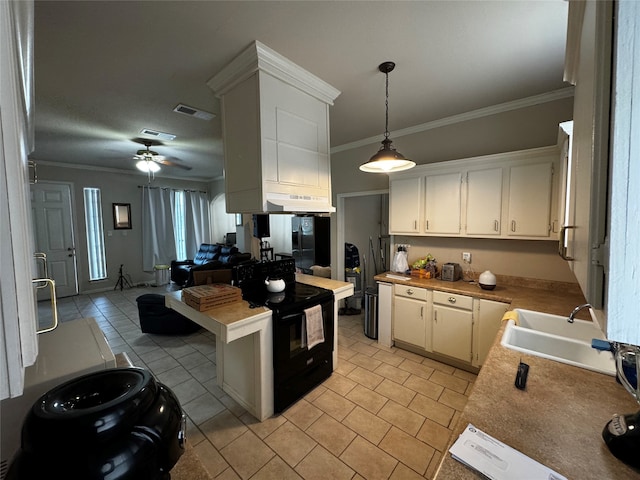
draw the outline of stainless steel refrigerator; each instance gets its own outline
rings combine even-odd
[[[310,267],[313,265],[326,266],[330,266],[330,217],[308,216],[296,216],[292,218],[292,254],[296,263],[296,267],[302,269],[307,273],[311,272]]]

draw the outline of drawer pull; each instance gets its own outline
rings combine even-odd
[[[406,290],[406,292],[408,295],[412,295],[414,294],[414,290],[410,288]]]
[[[448,301],[453,304],[456,303],[456,298],[454,297],[450,297],[449,296]]]

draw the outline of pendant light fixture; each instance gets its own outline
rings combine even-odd
[[[388,120],[388,107],[389,85],[388,75],[395,67],[395,63],[388,61],[379,65],[379,70],[386,75],[386,81],[385,108],[386,113],[385,118],[385,128],[384,139],[378,152],[370,158],[368,162],[360,165],[359,170],[370,173],[388,173],[397,172],[413,168],[416,164],[411,160],[407,159],[393,147],[392,141],[389,137]]]

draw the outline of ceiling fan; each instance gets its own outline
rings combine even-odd
[[[139,149],[133,159],[137,160],[136,167],[141,171],[154,173],[160,170],[160,165],[176,167],[186,170],[191,170],[191,167],[171,160],[168,157],[161,155],[154,151],[150,150],[150,147],[155,143],[148,140],[142,140],[141,142],[145,147],[145,149]]]

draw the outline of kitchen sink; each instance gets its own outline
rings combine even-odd
[[[501,340],[501,345],[507,348],[540,357],[614,376],[616,372],[614,359],[611,352],[600,351],[591,347],[591,340],[595,338],[605,340],[605,336],[595,323],[582,320],[576,320],[572,323],[567,322],[567,317],[520,309],[514,309],[518,314],[518,326],[513,320],[509,320]]]

